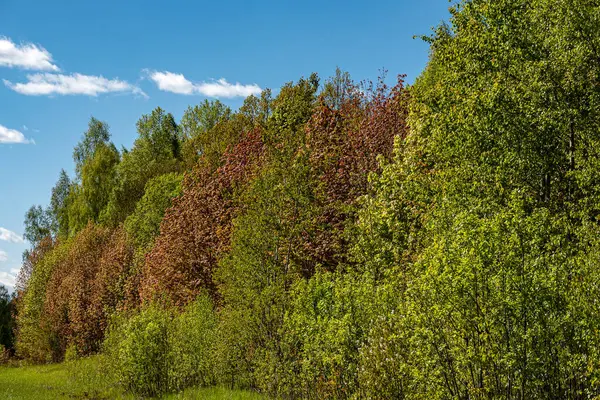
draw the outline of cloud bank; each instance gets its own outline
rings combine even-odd
[[[15,287],[16,281],[16,275],[7,272],[1,271],[0,272],[0,285],[3,285],[11,288],[11,289]]]
[[[14,83],[7,80],[3,80],[4,84],[9,88],[14,91],[24,95],[36,96],[45,95],[84,95],[97,97],[99,94],[114,93],[132,93],[146,97],[146,95],[140,88],[125,81],[117,79],[110,80],[100,76],[93,76],[76,73],[70,75],[45,73],[27,75],[27,82],[23,83]]]
[[[15,287],[17,278],[19,271],[20,270],[16,268],[12,268],[9,272],[4,271],[0,271],[0,285],[7,287],[9,289],[9,293]],[[8,256],[6,252],[0,250],[0,263],[4,262],[8,260]]]
[[[150,79],[155,82],[160,90],[174,93],[187,95],[200,94],[209,97],[221,97],[225,98],[244,97],[260,94],[262,90],[257,84],[245,85],[238,83],[233,84],[222,78],[216,81],[208,82],[194,83],[185,78],[184,74],[178,74],[166,71],[162,72],[152,71],[148,73]]]
[[[16,234],[16,233],[2,227],[0,227],[0,240],[3,241],[7,241],[13,243],[23,243],[24,239],[20,236]]]
[[[0,37],[0,66],[15,68],[20,68],[32,70],[49,71],[59,71],[59,69],[53,62],[52,56],[48,51],[43,48],[30,43],[19,45],[15,44],[8,38],[4,37]]]
[[[0,144],[25,144],[34,143],[34,141],[26,138],[23,133],[17,130],[10,129],[0,124]]]

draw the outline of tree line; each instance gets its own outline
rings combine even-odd
[[[600,156],[600,3],[586,0],[469,0],[451,7],[451,19],[425,38],[431,46],[429,63],[414,84],[356,83],[343,71],[322,82],[315,74],[284,85],[276,97],[268,90],[248,98],[236,112],[216,100],[188,108],[180,122],[160,108],[138,120],[138,137],[131,149],[118,149],[111,141],[108,125],[93,118],[73,154],[75,177],[62,172],[46,207],[33,206],[26,215],[26,237],[32,244],[18,278],[15,355],[41,363],[101,353],[117,382],[136,394],[154,395],[191,386],[220,384],[252,389],[282,398],[458,398],[562,398],[578,399],[599,397],[600,291]]]

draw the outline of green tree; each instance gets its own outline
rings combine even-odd
[[[59,180],[53,189],[49,210],[56,231],[63,236],[68,235],[72,236],[85,227],[89,221],[98,221],[100,216],[108,202],[108,198],[115,184],[116,173],[115,168],[120,160],[120,154],[110,139],[110,132],[107,124],[92,117],[89,122],[88,129],[74,149],[73,158],[75,163],[76,177],[75,182],[71,182],[66,173],[62,170]]]
[[[324,101],[330,108],[339,110],[343,104],[349,100],[355,93],[356,88],[352,81],[349,73],[337,67],[334,76],[325,82],[321,95]]]
[[[193,168],[198,162],[210,170],[214,170],[223,164],[222,158],[227,149],[237,144],[244,134],[248,133],[255,129],[265,129],[272,102],[269,90],[264,90],[259,98],[252,95],[247,97],[237,113],[232,113],[230,109],[218,101],[212,102],[206,101],[198,106],[188,108],[184,114],[181,123],[181,129],[183,136],[182,154],[187,168]]]
[[[304,142],[305,137],[303,129],[313,109],[319,80],[315,74],[308,79],[302,79],[295,84],[286,84],[273,102],[273,114],[267,123],[266,135],[268,142],[267,158],[270,162],[242,196],[245,212],[235,220],[230,253],[222,261],[217,273],[225,306],[223,312],[224,318],[222,329],[226,333],[222,338],[226,356],[223,362],[223,378],[240,385],[255,385],[269,392],[278,392],[288,378],[284,353],[281,347],[283,320],[289,301],[287,292],[301,269],[303,223],[308,220],[311,196],[309,170],[306,155],[296,154]]]
[[[188,107],[184,113],[180,124],[182,136],[187,140],[192,139],[205,134],[216,126],[220,122],[228,120],[231,116],[231,109],[218,100],[211,101],[206,100],[200,104],[193,107]]]
[[[180,128],[184,142],[182,148],[183,157],[189,167],[193,167],[197,163],[199,158],[209,165],[215,166],[220,162],[220,158],[228,145],[232,143],[234,137],[240,133],[231,122],[232,115],[231,109],[219,101],[206,101],[193,107],[190,107],[185,111],[181,121]]]
[[[116,181],[116,168],[120,160],[120,154],[112,143],[108,145],[101,143],[96,146],[95,153],[86,160],[80,171],[80,183],[70,185],[68,195],[63,201],[66,206],[66,210],[59,209],[63,224],[68,220],[69,228],[69,235],[73,236],[87,225],[89,221],[97,222],[107,206]],[[59,199],[54,197],[52,201]],[[66,188],[60,187],[61,191]],[[51,208],[54,206],[51,201]]]
[[[369,334],[370,339],[391,353],[360,357],[366,370],[376,371],[379,360],[394,355],[393,349],[411,348],[395,371],[405,371],[405,375],[391,375],[386,386],[390,397],[443,398],[584,398],[598,394],[596,361],[585,362],[595,357],[597,309],[592,306],[598,293],[588,285],[598,276],[580,256],[597,252],[589,219],[595,218],[593,169],[597,159],[593,149],[597,148],[597,113],[589,107],[597,101],[598,87],[588,77],[595,76],[598,65],[593,55],[599,32],[590,29],[598,10],[586,2],[568,2],[502,0],[498,1],[476,0],[460,2],[452,11],[451,25],[440,27],[432,38],[431,62],[412,88],[411,134],[397,145],[396,160],[375,180],[376,194],[364,200],[353,254],[367,272],[371,270],[380,285],[392,285],[400,301],[389,303],[398,312],[392,327],[403,335],[393,337],[381,329]]]
[[[181,194],[181,185],[183,178],[182,174],[170,173],[149,180],[146,186],[144,195],[136,205],[135,211],[126,218],[124,226],[130,237],[137,248],[142,249],[148,249],[153,243],[155,238],[159,233],[160,224],[163,218],[166,209],[170,207],[174,198]]]
[[[64,237],[68,236],[69,228],[68,210],[69,204],[69,194],[71,190],[72,183],[66,171],[62,169],[58,181],[52,189],[51,194],[50,206],[49,208],[53,221],[53,229],[58,236]]]
[[[81,170],[81,184],[82,194],[89,209],[92,217],[94,221],[98,221],[101,214],[109,202],[110,195],[115,185],[117,169],[120,159],[120,154],[114,145],[99,144],[92,157],[86,161]]]
[[[172,115],[157,107],[150,115],[144,115],[137,123],[138,136],[131,151],[124,153],[121,161],[116,170],[116,182],[110,197],[110,201],[106,210],[102,216],[102,221],[113,225],[123,221],[128,215],[132,213],[138,200],[142,198],[146,183],[152,178],[166,173],[178,171],[180,167],[180,143],[178,137],[178,128]]]
[[[45,251],[35,261],[26,289],[19,300],[17,318],[18,334],[15,347],[18,356],[37,362],[48,362],[59,359],[59,338],[50,328],[44,308],[47,292],[47,286],[52,274],[60,264],[65,262],[71,247],[72,241],[68,240],[59,245]]]
[[[24,238],[30,242],[33,248],[34,247],[45,238],[51,236],[53,229],[51,216],[48,210],[44,210],[41,206],[37,205],[38,206],[31,206],[25,215],[24,226],[25,224]]]
[[[110,140],[109,128],[107,124],[92,117],[91,118],[88,125],[88,129],[84,134],[81,140],[74,149],[73,156],[75,164],[77,175],[80,176],[84,165],[88,159],[94,155],[97,147],[101,144],[107,145]]]
[[[249,126],[255,126],[266,127],[268,119],[272,113],[272,94],[270,89],[266,89],[261,92],[260,97],[253,95],[247,97],[239,110],[239,113]]]

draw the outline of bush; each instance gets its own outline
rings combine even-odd
[[[104,345],[107,358],[106,366],[115,376],[115,380],[128,391],[141,396],[155,396],[172,391],[179,391],[191,386],[211,385],[215,380],[213,357],[217,322],[211,301],[207,295],[203,294],[180,314],[173,308],[152,304],[133,315],[120,314],[115,317]]]
[[[68,363],[71,362],[76,361],[79,357],[76,345],[72,344],[71,344],[69,345],[68,345],[65,351],[64,357],[64,361]]]
[[[173,321],[172,331],[169,337],[169,353],[170,367],[168,372],[170,389],[178,391],[191,386],[207,386],[215,382],[215,378],[213,350],[216,338],[217,319],[213,309],[212,301],[207,295],[201,294],[197,300],[189,305],[186,310]]]
[[[373,284],[362,282],[352,275],[347,275],[325,272],[317,272],[310,280],[297,282],[292,293],[293,302],[291,311],[286,320],[287,341],[296,344],[298,368],[297,382],[290,382],[294,387],[287,390],[299,390],[297,395],[303,398],[347,398],[357,390],[358,351],[364,341],[363,332],[367,324],[368,307],[375,299],[364,296],[374,291]]]
[[[115,375],[117,380],[126,390],[142,396],[154,396],[166,392],[168,387],[168,376],[169,360],[165,356],[168,352],[168,332],[172,317],[170,312],[156,305],[152,305],[129,318],[125,315],[119,315],[115,317],[104,345],[108,356],[108,366]]]

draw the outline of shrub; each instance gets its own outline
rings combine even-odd
[[[317,272],[310,280],[297,282],[292,293],[293,302],[291,311],[286,320],[287,341],[295,343],[298,362],[298,382],[294,383],[295,389],[302,398],[348,398],[357,388],[358,351],[364,341],[363,332],[367,325],[366,317],[369,313],[369,307],[376,300],[368,295],[374,292],[374,286],[369,282],[363,282],[350,275],[322,272]]]
[[[205,294],[201,294],[195,302],[191,303],[181,315],[177,316],[173,322],[172,331],[169,337],[169,354],[170,366],[168,371],[170,388],[177,391],[192,386],[206,386],[214,383],[215,377],[213,352],[216,336],[217,319],[213,309],[212,300]]]
[[[116,376],[117,380],[126,390],[142,396],[154,396],[166,392],[168,387],[168,376],[169,360],[165,356],[168,352],[168,332],[172,317],[169,311],[153,304],[129,318],[125,315],[119,315],[115,317],[104,345],[109,358],[108,367]]]
[[[134,315],[120,314],[115,316],[104,344],[107,357],[106,368],[115,375],[115,380],[128,391],[141,396],[155,396],[171,391],[179,391],[191,386],[203,386],[212,384],[215,380],[213,356],[217,322],[212,303],[208,295],[202,294],[180,314],[173,308],[155,303],[149,305]]]
[[[75,361],[79,358],[76,345],[74,344],[69,344],[65,350],[64,359],[65,362],[71,362]]]

